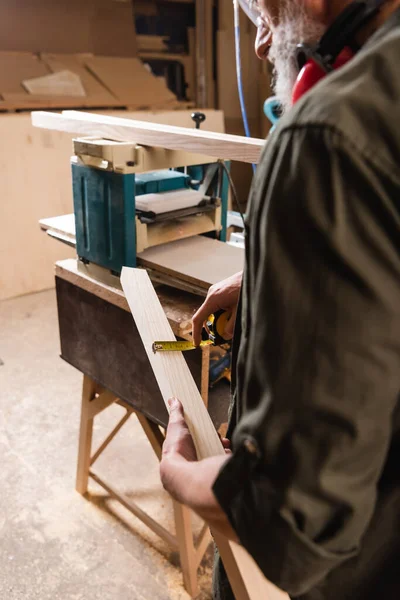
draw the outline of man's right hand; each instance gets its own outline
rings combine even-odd
[[[204,302],[192,318],[193,332],[193,342],[197,347],[201,341],[201,333],[204,323],[210,315],[220,310],[228,310],[232,311],[231,315],[224,333],[225,339],[231,339],[233,335],[234,327],[242,280],[242,272],[239,272],[234,275],[210,287],[206,298]]]

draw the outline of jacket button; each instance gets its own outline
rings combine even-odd
[[[246,438],[243,443],[244,446],[247,451],[248,452],[253,455],[258,455],[260,454],[259,449],[256,443],[253,439],[249,438]]]

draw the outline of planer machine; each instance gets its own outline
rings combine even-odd
[[[137,256],[147,248],[200,234],[226,241],[229,180],[222,165],[205,156],[184,151],[144,146],[93,137],[73,139],[74,155],[71,160],[77,255],[83,263],[95,263],[119,275],[123,265],[135,267],[137,263]]]

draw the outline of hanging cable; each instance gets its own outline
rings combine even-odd
[[[236,189],[230,173],[224,161],[222,159],[218,161],[220,165],[224,171],[228,179],[234,201],[239,212],[243,223],[243,227],[245,230],[245,221],[243,212],[240,205]]]
[[[243,123],[246,136],[251,137],[248,121],[243,90],[242,72],[241,63],[241,54],[240,31],[240,19],[239,4],[238,0],[233,0],[234,10],[234,22],[235,44],[236,70],[239,99]],[[256,165],[252,163],[253,173],[256,173]]]

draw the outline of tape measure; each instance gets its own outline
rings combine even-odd
[[[161,351],[178,351],[182,352],[190,350],[195,350],[198,346],[197,347],[190,341],[155,341],[152,346],[152,349],[154,353]],[[200,343],[200,347],[208,346],[213,345],[213,342],[210,340],[204,340]]]
[[[223,337],[226,325],[230,317],[231,313],[227,311],[221,310],[209,316],[202,332],[202,340],[199,346],[201,347],[213,345],[222,345],[230,342]],[[161,351],[178,351],[182,352],[190,350],[195,350],[196,346],[190,341],[155,341],[152,346],[152,349],[154,353]]]
[[[202,340],[211,340],[214,345],[219,346],[230,342],[224,338],[224,335],[227,324],[231,316],[231,311],[220,310],[215,313],[209,316],[205,324],[205,326],[202,332]]]

